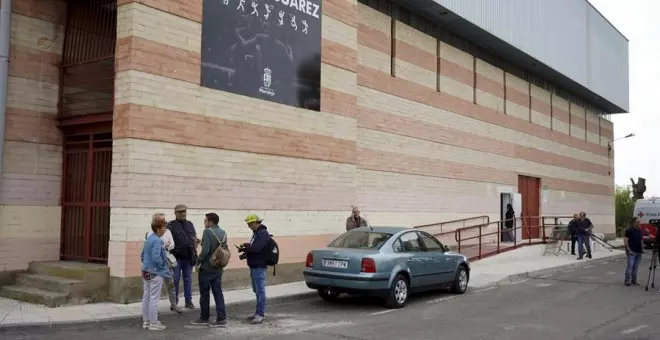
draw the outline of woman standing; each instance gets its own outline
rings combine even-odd
[[[162,219],[153,219],[151,226],[153,232],[145,241],[141,256],[142,264],[143,290],[142,308],[143,322],[143,328],[151,330],[163,330],[167,327],[158,321],[158,303],[164,279],[171,277],[167,259],[161,238],[165,234],[166,228],[166,222]]]
[[[507,204],[507,210],[505,214],[505,223],[504,221],[505,230],[503,234],[503,241],[506,242],[513,242],[515,239],[515,235],[514,237],[513,231],[515,219],[515,212],[511,204]]]
[[[168,260],[168,266],[172,276],[163,280],[167,286],[170,305],[170,310],[179,313],[183,312],[181,308],[177,306],[177,303],[172,271],[176,266],[176,258],[169,252],[175,248],[175,243],[170,230],[166,228],[164,234],[160,238],[162,241],[166,256]],[[165,215],[162,213],[155,213],[152,218],[152,223],[161,221],[166,223]],[[153,230],[145,235],[145,240],[151,235],[153,234]]]

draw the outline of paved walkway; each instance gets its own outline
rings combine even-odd
[[[0,298],[0,328],[5,327],[35,325],[68,324],[131,318],[141,316],[141,303],[125,304],[103,303],[53,308],[18,301],[4,298]],[[475,288],[488,286],[514,275],[523,275],[528,273],[573,265],[578,262],[574,256],[566,255],[555,256],[551,255],[543,256],[545,245],[538,245],[525,247],[472,263],[470,287]],[[291,283],[267,287],[267,294],[269,298],[293,297],[315,293],[307,288],[304,282]],[[250,289],[225,291],[225,300],[228,305],[250,302],[254,301],[254,295]],[[604,250],[594,252],[594,259],[604,258],[621,255],[621,251],[611,252]],[[159,305],[160,313],[170,313],[168,300],[162,300]],[[197,302],[200,296],[196,295],[192,299]]]

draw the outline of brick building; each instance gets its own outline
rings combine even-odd
[[[614,134],[608,114],[627,111],[627,41],[620,35],[615,44],[625,45],[625,56],[601,54],[600,65],[590,66],[587,80],[575,78],[571,72],[581,67],[535,57],[539,65],[517,56],[524,48],[486,46],[468,31],[458,9],[438,11],[422,0],[398,7],[385,1],[323,0],[321,21],[320,112],[204,87],[202,60],[203,1],[199,0],[93,0],[86,5],[74,0],[13,0],[6,126],[0,190],[0,269],[7,284],[35,261],[80,261],[108,263],[110,299],[127,302],[140,294],[139,255],[151,213],[164,211],[172,219],[174,204],[187,203],[190,217],[201,233],[204,212],[217,211],[232,243],[242,242],[250,235],[242,220],[249,211],[261,214],[283,250],[277,280],[298,280],[301,263],[310,248],[322,246],[342,231],[352,205],[357,203],[371,224],[414,225],[481,215],[500,220],[501,193],[521,193],[525,212],[531,216],[570,214],[577,210],[587,211],[600,232],[614,233],[613,158],[607,147]],[[573,59],[588,49],[585,65],[604,47],[576,44],[571,36],[555,32],[546,45],[574,48]],[[227,275],[228,286],[244,285],[246,274],[236,256]],[[624,74],[625,84],[607,74],[608,68]],[[585,35],[603,36],[614,28],[604,24],[603,32],[592,30]],[[455,18],[452,25],[436,20],[433,13]],[[582,5],[586,16],[595,11],[587,2],[573,1]],[[79,20],[83,12],[96,19],[94,25]],[[589,85],[612,80],[612,89]],[[580,22],[568,17],[566,26]]]

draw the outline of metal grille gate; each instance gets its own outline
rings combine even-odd
[[[110,212],[110,181],[112,154],[112,133],[98,133],[77,135],[65,137],[65,147],[63,163],[62,214],[61,260],[78,260],[98,262],[107,261],[108,251]]]
[[[93,262],[106,262],[108,257],[110,214],[110,184],[112,156],[112,117],[114,98],[114,67],[116,36],[117,0],[67,0],[67,15],[60,78],[59,119],[64,135],[63,167],[61,197],[62,214],[60,259]]]

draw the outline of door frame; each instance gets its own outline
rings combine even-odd
[[[540,200],[541,179],[533,176],[518,174],[518,191],[521,195],[522,199],[522,207],[520,215],[522,217],[523,225],[527,227],[522,229],[522,239],[540,238],[540,228],[539,217],[541,210],[541,198]]]
[[[110,201],[109,196],[106,202],[91,202],[94,188],[94,180],[96,173],[94,169],[94,155],[99,152],[112,151],[112,116],[107,114],[96,114],[85,116],[75,117],[60,121],[59,126],[63,132],[62,169],[60,204],[61,213],[60,230],[60,259],[87,262],[107,263],[107,249],[109,244],[102,245],[106,248],[103,257],[92,256],[92,239],[94,234],[92,208],[110,208]],[[67,144],[66,137],[84,136],[89,135],[89,140],[79,142],[79,144],[86,144],[87,155],[85,161],[85,177],[82,226],[82,233],[83,249],[81,255],[73,254],[67,254],[66,244],[67,234],[65,208],[72,205],[67,201],[66,193],[68,181],[67,156],[70,150],[66,146],[76,144]],[[107,134],[110,138],[94,140],[94,135]],[[106,143],[110,142],[110,146],[95,147],[95,143]],[[109,219],[107,223],[109,229]]]

